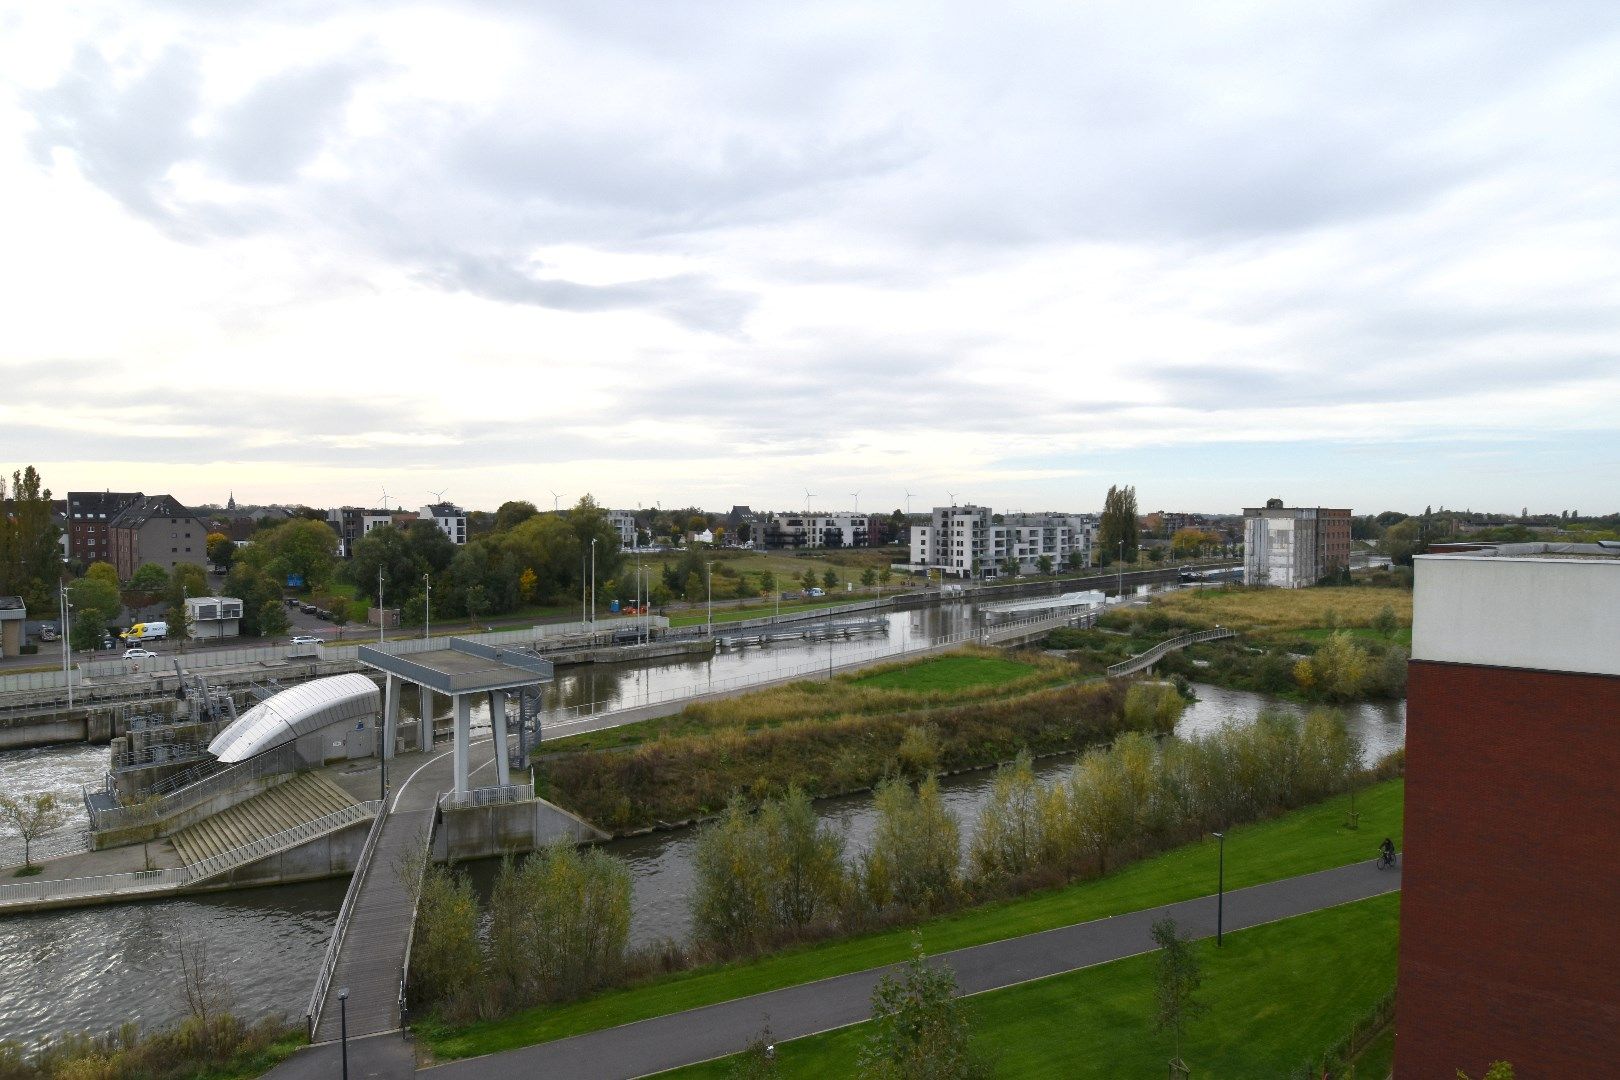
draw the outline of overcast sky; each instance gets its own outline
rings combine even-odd
[[[969,500],[1009,509],[1097,509],[1109,482],[1135,483],[1143,509],[1231,510],[1269,498],[1354,507],[1620,510],[1620,8],[1612,3],[1275,4],[613,2],[64,4],[0,2],[0,465],[38,464],[52,488],[170,491],[186,502],[237,500],[421,505],[435,490],[472,507],[593,492],[608,505],[803,507],[881,509]]]

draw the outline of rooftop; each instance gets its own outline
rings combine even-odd
[[[449,648],[411,653],[408,658],[371,646],[360,646],[357,657],[363,664],[448,695],[484,692],[552,681],[553,668],[550,662],[521,649],[497,647],[459,638],[450,638]]]
[[[1456,550],[1439,551],[1418,557],[1428,559],[1480,558],[1500,558],[1554,560],[1587,559],[1600,560],[1620,560],[1620,541],[1602,541],[1593,543],[1526,542],[1518,543],[1488,543],[1472,544],[1465,541],[1457,543]]]

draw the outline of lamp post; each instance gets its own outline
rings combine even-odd
[[[378,606],[379,642],[380,646],[385,641],[385,629],[386,619],[383,604],[383,568],[379,565],[378,572]]]
[[[595,601],[596,577],[596,562],[595,555],[597,543],[597,538],[592,537],[590,548],[590,621],[593,631],[596,620],[596,605]]]
[[[429,573],[424,573],[425,598],[424,617],[424,639],[430,638],[431,614],[431,585]]]
[[[712,569],[714,564],[714,560],[709,560],[706,564],[707,613],[707,633],[709,637],[713,638],[712,582]]]
[[[339,989],[338,998],[340,1005],[340,1048],[342,1068],[342,1080],[348,1080],[346,1009],[346,1002],[350,991],[346,987]]]
[[[1119,561],[1120,563],[1118,593],[1121,602],[1123,602],[1123,581],[1124,567],[1123,556],[1124,540],[1119,541],[1120,552]]]
[[[68,709],[73,709],[73,686],[70,666],[71,648],[70,644],[71,630],[70,620],[72,605],[66,600],[65,585],[59,584],[60,603],[63,629],[62,638],[63,669],[67,690]]]
[[[1219,840],[1218,873],[1217,930],[1217,947],[1222,946],[1223,926],[1224,891],[1224,831],[1212,833]]]

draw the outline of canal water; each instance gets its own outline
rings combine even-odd
[[[104,1031],[126,1021],[160,1027],[185,1015],[177,977],[179,940],[202,945],[231,982],[240,1015],[301,1017],[347,882],[336,879],[300,885],[268,887],[202,897],[0,918],[0,1038],[26,1042],[64,1031]],[[565,670],[550,705],[559,707],[607,701],[622,704],[710,680],[770,678],[770,673],[827,657],[829,644],[820,643],[645,665],[593,665]],[[632,945],[639,947],[688,936],[694,829],[684,829],[609,842],[606,849],[630,865],[633,883]],[[99,784],[107,763],[107,748],[78,746],[0,754],[0,791],[55,790],[76,806],[81,783]],[[885,649],[901,654],[968,626],[971,615],[965,604],[890,614],[886,636],[831,643],[833,663]],[[1202,732],[1222,722],[1251,720],[1272,698],[1197,684],[1198,701],[1184,715],[1181,731]],[[1348,710],[1351,725],[1373,759],[1404,742],[1404,702],[1357,705]],[[819,812],[846,834],[846,851],[862,851],[876,820],[867,794],[820,801]],[[980,770],[943,781],[945,803],[962,824],[965,848],[994,770]],[[1043,779],[1061,775],[1070,761],[1060,756],[1038,762]],[[487,887],[496,863],[474,867],[475,880]]]

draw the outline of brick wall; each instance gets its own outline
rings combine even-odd
[[[1494,1058],[1511,1061],[1520,1079],[1620,1076],[1620,678],[1414,661],[1410,667],[1405,828],[1395,1080],[1451,1079],[1461,1067],[1477,1078]]]

